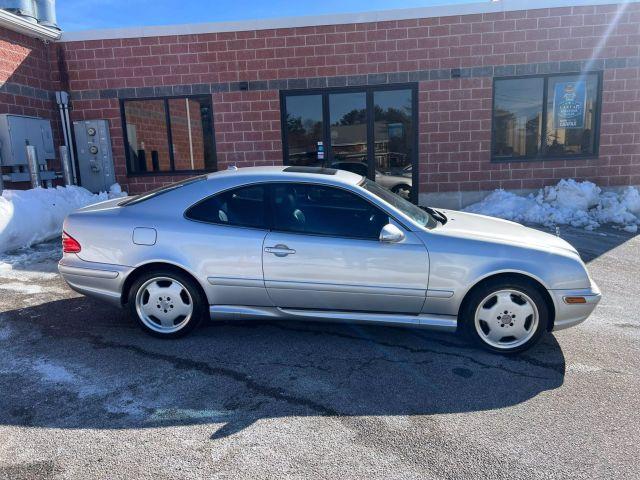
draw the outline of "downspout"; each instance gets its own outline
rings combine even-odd
[[[55,51],[57,58],[57,62],[59,77],[59,88],[63,91],[57,91],[55,95],[60,115],[64,144],[68,153],[71,165],[71,171],[73,184],[78,185],[78,177],[76,169],[76,153],[74,148],[74,144],[72,126],[70,121],[69,108],[69,81],[63,46],[58,45]]]
[[[56,100],[59,110],[63,134],[64,142],[68,152],[72,169],[73,182],[76,186],[78,183],[76,168],[76,162],[75,153],[73,147],[71,128],[68,110],[68,102],[69,96],[67,92],[59,91],[56,94]]]

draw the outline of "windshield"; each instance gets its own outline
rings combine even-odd
[[[199,176],[193,177],[154,189],[146,193],[134,196],[128,197],[117,205],[119,206],[134,205],[150,199],[162,194],[173,190],[192,183],[206,179],[206,175],[201,175]]]
[[[433,228],[437,225],[437,221],[428,213],[400,196],[382,187],[378,184],[368,179],[365,179],[362,185],[366,190],[372,193],[404,214],[423,227]]]

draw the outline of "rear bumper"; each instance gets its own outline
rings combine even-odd
[[[591,287],[587,289],[567,290],[549,290],[555,306],[556,313],[553,331],[564,329],[577,325],[587,319],[593,311],[601,299],[601,293],[596,284],[592,280]],[[569,304],[564,300],[568,297],[583,297],[586,303],[577,303]]]
[[[58,269],[62,277],[69,286],[75,291],[84,295],[106,301],[114,305],[122,306],[121,299],[121,295],[124,282],[129,273],[133,270],[131,267],[83,261],[75,255],[66,254],[58,265]]]

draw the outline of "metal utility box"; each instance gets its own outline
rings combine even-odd
[[[95,193],[108,190],[115,182],[114,166],[109,129],[109,125],[107,120],[74,121],[74,129],[80,180],[81,186]]]
[[[44,166],[47,160],[52,160],[56,158],[56,154],[53,139],[51,124],[50,120],[34,117],[7,114],[0,114],[0,165],[7,167],[27,166],[27,160],[25,147],[27,143],[36,147],[39,163]]]

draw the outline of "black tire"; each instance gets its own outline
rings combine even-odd
[[[528,350],[541,340],[547,329],[549,322],[549,308],[542,294],[534,284],[524,279],[516,278],[502,278],[488,281],[474,288],[465,299],[460,314],[461,330],[474,344],[488,351],[504,354],[515,354]],[[528,303],[527,297],[536,306],[538,317],[537,323],[534,322],[533,317],[521,318],[515,318],[515,313],[511,324],[506,324],[504,318],[508,318],[507,313],[499,319],[497,315],[489,320],[479,320],[477,326],[475,320],[476,311],[480,308],[482,302],[485,309],[493,300],[497,303],[497,293],[501,291],[514,291],[516,295],[508,295],[515,301],[524,301]],[[526,328],[527,320],[529,324],[529,332],[523,336],[524,343],[517,345],[517,340],[513,346],[509,345],[509,329],[519,322]],[[500,335],[503,330],[507,333],[499,342],[505,341],[503,346],[492,345],[485,338],[494,327]],[[478,328],[482,331],[484,335],[478,333]],[[518,297],[517,292],[524,295]],[[493,298],[489,298],[492,294],[496,294]]]
[[[141,328],[147,333],[158,338],[177,338],[185,336],[197,327],[201,322],[208,310],[208,303],[201,290],[191,277],[183,273],[170,269],[157,269],[142,274],[132,282],[128,295],[128,305],[130,314]],[[177,321],[180,328],[175,331],[164,332],[160,330],[162,326],[158,320],[158,326],[148,325],[149,318],[145,321],[138,311],[137,297],[142,287],[154,279],[170,279],[184,287],[188,295],[184,291],[180,291],[181,303],[192,305],[192,312],[189,318],[185,316]],[[163,285],[166,280],[161,280],[159,285]],[[163,301],[171,300],[169,296]]]

